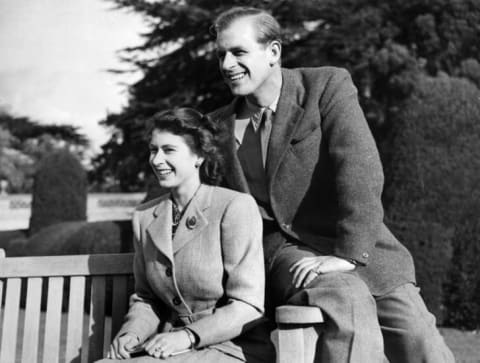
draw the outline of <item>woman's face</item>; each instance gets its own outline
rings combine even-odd
[[[204,159],[194,153],[186,142],[183,136],[176,135],[170,132],[157,129],[153,129],[149,146],[150,152],[149,162],[159,182],[160,186],[171,189],[175,189],[179,192],[194,192],[200,183],[199,171],[198,167]]]

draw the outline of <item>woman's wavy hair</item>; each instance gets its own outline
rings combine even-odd
[[[199,168],[200,179],[202,183],[213,185],[219,185],[222,179],[224,170],[224,165],[223,158],[220,152],[217,137],[219,130],[217,126],[206,116],[194,109],[185,107],[172,109],[156,113],[147,120],[146,139],[149,140],[154,130],[167,131],[178,136],[183,137],[186,143],[194,153],[204,159]]]

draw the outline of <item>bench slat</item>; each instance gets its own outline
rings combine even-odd
[[[31,277],[54,276],[96,275],[104,275],[131,274],[133,270],[133,253],[124,253],[122,254],[103,254],[81,255],[47,256],[0,258],[0,277]]]
[[[105,314],[105,290],[106,284],[105,277],[101,276],[92,277],[92,286],[90,306],[89,333],[89,342],[88,361],[94,361],[103,357],[104,336]]]
[[[39,338],[40,314],[41,304],[42,278],[29,278],[27,284],[27,296],[25,313],[24,331],[22,345],[22,363],[37,363]]]
[[[68,317],[67,322],[66,353],[65,358],[65,362],[69,363],[75,358],[76,358],[81,350],[82,344],[83,319],[84,311],[84,304],[85,286],[86,278],[83,276],[73,276],[70,281]]]
[[[61,313],[63,289],[63,285],[64,279],[61,277],[52,277],[48,279],[48,295],[46,316],[44,338],[43,358],[43,362],[56,363],[60,362],[59,361],[60,331],[61,323]]]
[[[17,278],[8,279],[6,286],[6,296],[3,319],[2,335],[2,339],[0,353],[0,362],[5,363],[14,363],[15,360],[16,350],[17,332],[19,316],[19,308],[21,284],[21,279]]]
[[[128,292],[127,294],[128,276],[115,276],[113,279],[112,304],[112,323],[111,338],[115,337],[115,336],[120,329],[123,322],[123,320],[128,308]]]

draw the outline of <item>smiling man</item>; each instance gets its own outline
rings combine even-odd
[[[347,71],[333,67],[281,69],[281,29],[276,20],[264,10],[240,7],[221,13],[212,27],[215,36],[220,70],[235,99],[232,103],[212,113],[210,117],[226,126],[229,135],[223,145],[227,166],[226,184],[231,188],[253,194],[262,214],[264,225],[264,247],[269,285],[267,296],[272,307],[282,304],[312,305],[320,307],[326,317],[326,328],[317,357],[319,362],[385,362],[385,355],[391,363],[428,362],[454,362],[453,357],[436,328],[434,316],[428,312],[415,284],[412,256],[384,225],[382,204],[383,172],[375,143],[358,102],[357,91]]]

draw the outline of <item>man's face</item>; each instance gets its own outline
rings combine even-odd
[[[276,50],[272,48],[272,44],[260,44],[257,39],[255,26],[251,17],[245,17],[236,20],[223,30],[218,33],[216,42],[219,65],[224,80],[231,90],[233,94],[242,96],[253,95],[260,96],[269,89],[265,86],[273,73],[272,64],[276,63],[280,55]]]

